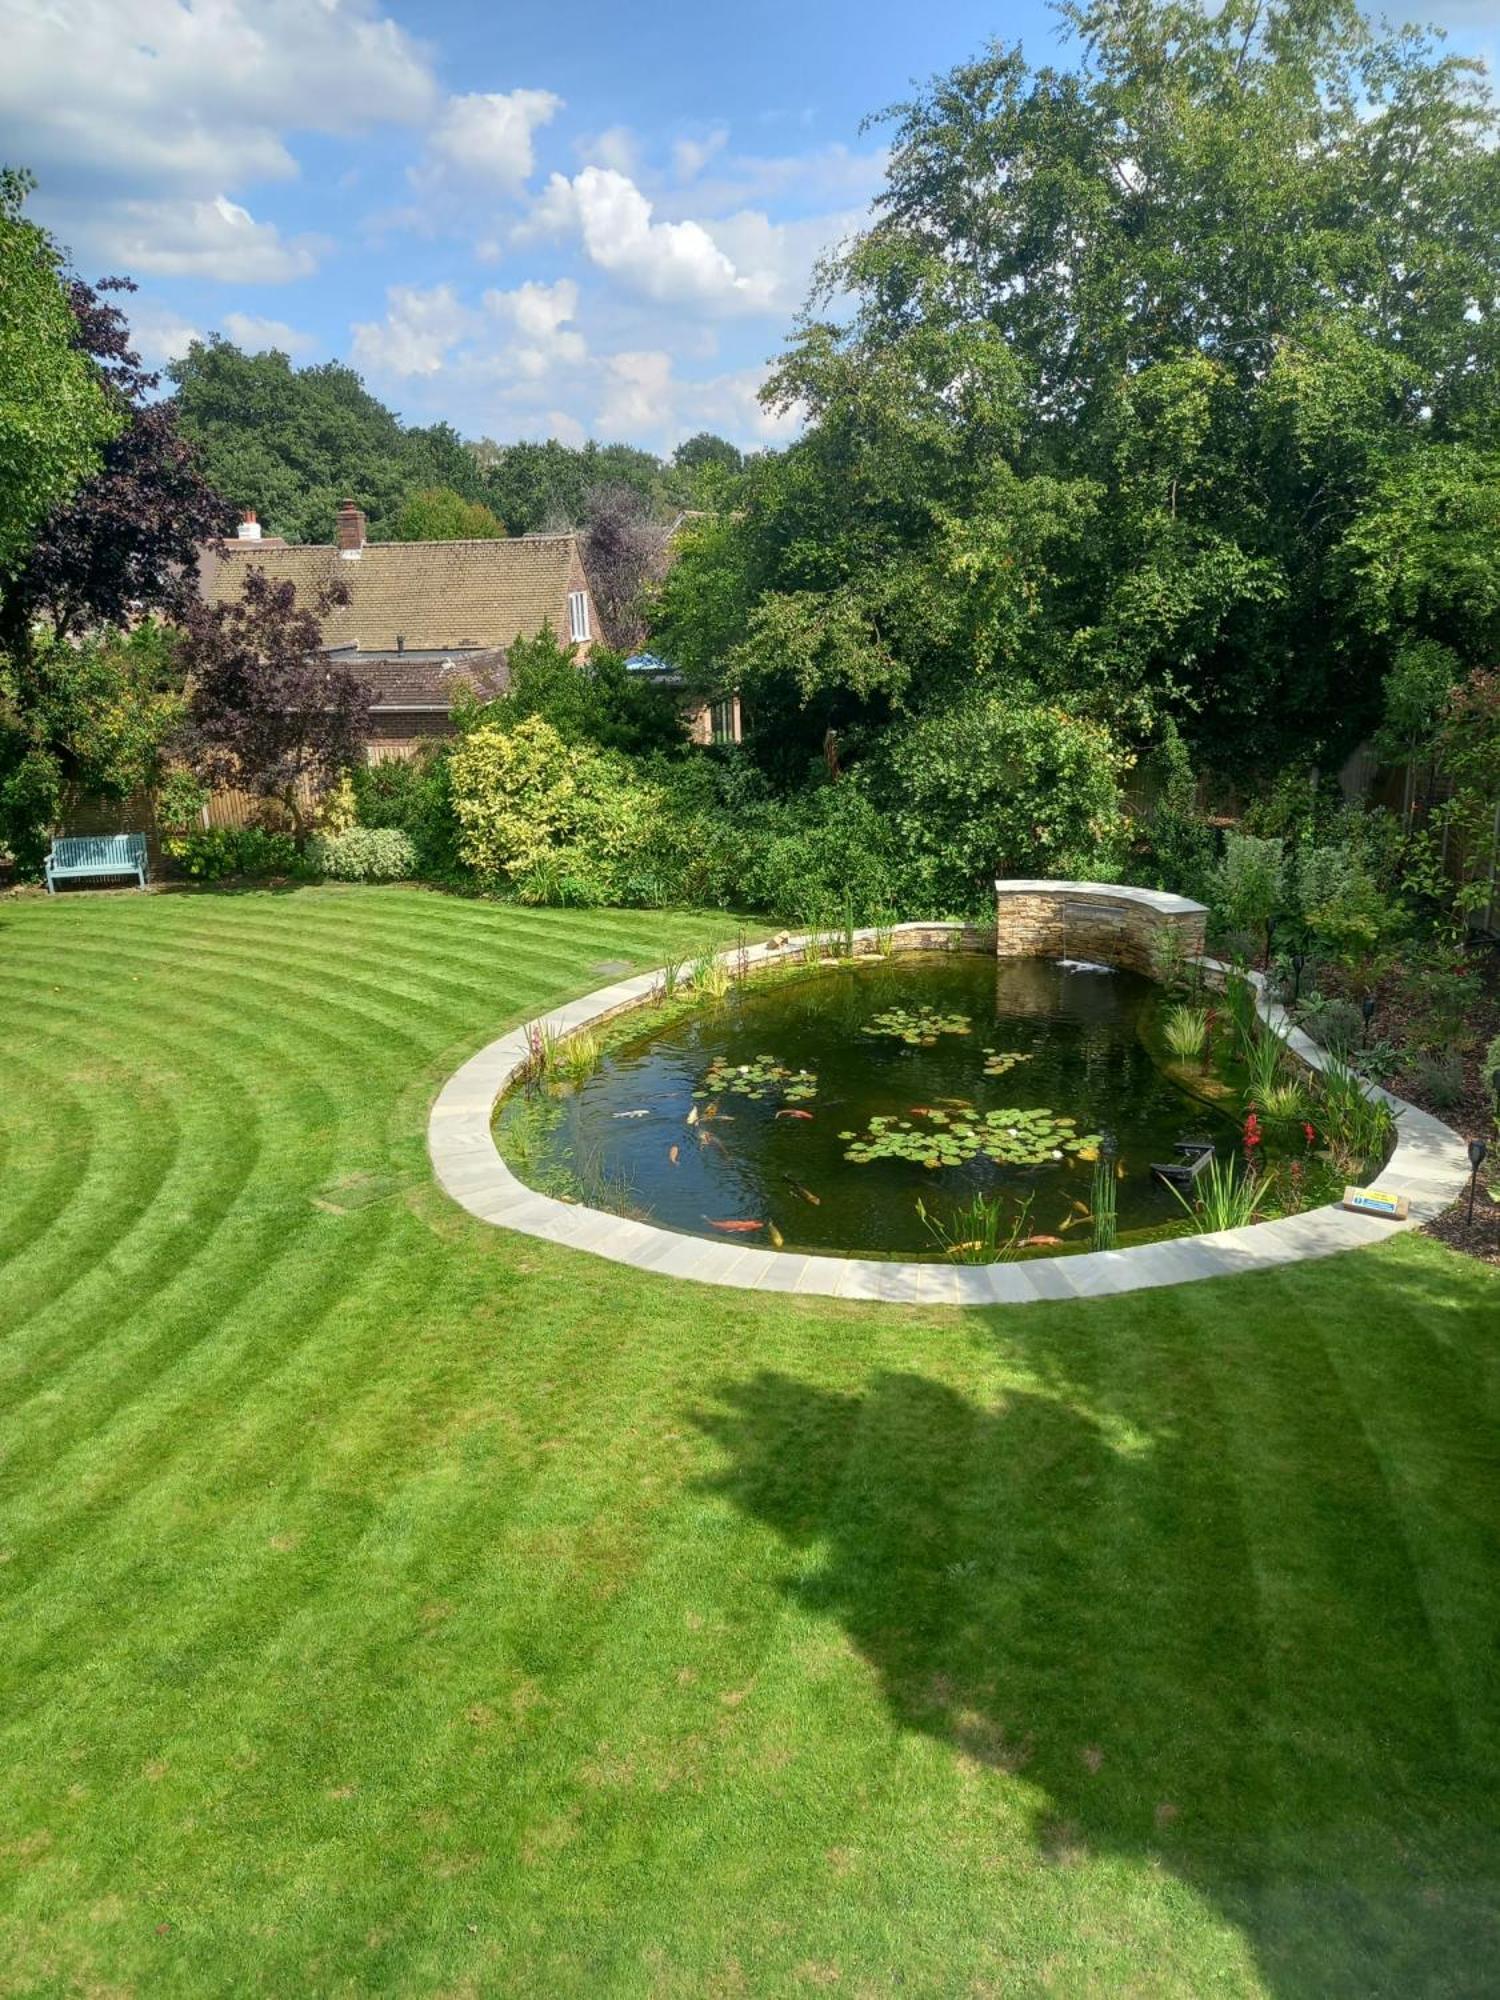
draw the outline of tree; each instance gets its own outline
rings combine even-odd
[[[359,760],[368,726],[369,694],[345,668],[332,665],[323,650],[321,620],[349,596],[342,583],[328,587],[313,607],[298,606],[293,583],[272,583],[261,569],[249,570],[239,600],[215,605],[196,602],[186,615],[182,658],[191,692],[183,744],[193,768],[206,783],[234,787],[281,804],[300,839],[306,828],[309,806]]]
[[[696,434],[678,445],[673,452],[673,466],[680,470],[696,472],[710,465],[731,473],[738,473],[742,468],[745,459],[739,448],[719,435],[705,431]]]
[[[504,538],[506,530],[491,510],[481,502],[469,500],[450,488],[433,487],[419,490],[407,499],[395,523],[394,539],[401,541],[437,541]]]
[[[649,453],[620,443],[601,447],[592,441],[574,449],[552,438],[544,443],[520,442],[503,447],[485,439],[473,448],[476,462],[482,470],[487,501],[513,534],[570,531],[584,526],[587,493],[600,486],[626,486],[637,492],[659,518],[665,519],[674,510],[662,462]]]
[[[12,657],[23,662],[37,621],[45,621],[56,636],[66,637],[149,613],[177,618],[196,593],[196,565],[201,544],[230,530],[234,512],[206,481],[193,448],[180,434],[171,403],[151,400],[161,377],[143,369],[132,347],[126,315],[107,296],[135,291],[130,280],[111,277],[95,288],[75,279],[69,288],[76,347],[91,363],[120,426],[103,450],[98,468],[42,523],[28,555],[6,588],[1,636]]]
[[[0,848],[8,849],[22,873],[39,870],[49,828],[55,824],[68,797],[81,794],[123,800],[136,791],[156,786],[163,774],[165,754],[182,721],[185,707],[176,634],[158,622],[147,621],[126,632],[108,627],[66,640],[46,632],[27,650],[24,704],[16,664],[0,660]]]
[[[1428,492],[1421,465],[1441,449],[1466,457],[1465,479],[1500,440],[1500,193],[1493,103],[1475,66],[1445,54],[1424,31],[1376,32],[1350,0],[1224,0],[1224,5],[1094,1],[1062,9],[1082,48],[1075,71],[1030,67],[1019,48],[993,47],[893,109],[889,173],[873,225],[831,261],[766,394],[772,407],[807,411],[805,435],[767,468],[747,467],[720,529],[690,537],[661,595],[661,645],[705,674],[733,663],[759,682],[754,741],[767,758],[792,724],[803,757],[824,727],[878,732],[899,708],[940,708],[965,681],[1029,676],[1042,694],[1148,740],[1173,718],[1199,758],[1227,767],[1336,756],[1375,722],[1398,640],[1352,583],[1351,524],[1379,518],[1381,491]],[[1471,621],[1480,607],[1472,571],[1449,579]]]
[[[667,532],[653,518],[649,501],[635,488],[621,483],[591,488],[583,502],[584,526],[581,551],[592,594],[608,644],[622,652],[635,651],[643,644],[647,629],[644,604],[646,586],[660,575],[665,563]]]
[[[596,646],[581,665],[547,627],[530,639],[519,638],[507,649],[508,689],[503,696],[475,708],[472,716],[456,711],[462,729],[493,723],[508,730],[530,716],[543,717],[568,744],[588,743],[636,756],[685,751],[687,739],[676,692],[649,678],[627,671],[621,654]]]
[[[299,543],[331,541],[338,505],[348,493],[356,496],[376,536],[391,534],[408,496],[425,488],[445,487],[474,502],[485,500],[483,479],[472,455],[449,426],[407,427],[369,392],[353,370],[336,362],[295,369],[287,355],[273,351],[250,355],[218,337],[196,343],[170,369],[181,431],[198,446],[208,478],[237,509],[253,508],[269,529]]]
[[[97,465],[100,453],[124,421],[78,342],[78,324],[71,307],[60,254],[46,233],[23,217],[23,204],[34,183],[23,172],[0,168],[0,583],[5,585],[44,521]]]

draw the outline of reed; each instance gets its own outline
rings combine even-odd
[[[1184,1209],[1198,1232],[1209,1233],[1243,1227],[1255,1221],[1273,1191],[1273,1175],[1257,1175],[1237,1167],[1233,1159],[1222,1162],[1216,1159],[1197,1179],[1190,1198],[1173,1185],[1169,1190]]]

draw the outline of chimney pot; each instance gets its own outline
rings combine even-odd
[[[245,542],[261,539],[261,530],[254,510],[245,509],[237,529],[237,538]]]
[[[366,539],[366,518],[352,498],[346,498],[339,507],[337,520],[337,547],[342,558],[355,560],[361,555]]]

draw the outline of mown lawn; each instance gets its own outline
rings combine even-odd
[[[0,1994],[1457,1994],[1493,1991],[1500,1959],[1500,1284],[1416,1239],[1297,1271],[1098,1303],[965,1315],[698,1290],[577,1257],[470,1222],[427,1184],[425,1107],[448,1068],[503,1027],[633,964],[724,934],[723,919],[505,910],[398,890],[82,897],[0,906],[0,1594]]]

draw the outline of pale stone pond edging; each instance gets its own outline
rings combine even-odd
[[[479,1220],[633,1267],[716,1285],[890,1302],[984,1306],[1104,1295],[1265,1269],[1375,1243],[1442,1213],[1468,1183],[1465,1143],[1440,1120],[1371,1085],[1398,1112],[1398,1145],[1379,1182],[1410,1197],[1410,1220],[1402,1225],[1329,1206],[1239,1229],[1114,1250],[1014,1263],[960,1266],[793,1253],[715,1242],[542,1195],[519,1180],[496,1151],[491,1125],[495,1104],[529,1059],[528,1029],[520,1027],[486,1045],[448,1079],[431,1108],[427,1143],[437,1179],[451,1198]],[[997,885],[1002,939],[1030,944],[1035,955],[1088,957],[1136,965],[1142,937],[1165,921],[1183,930],[1186,942],[1201,943],[1201,909],[1181,898],[1106,884],[1003,881]],[[659,974],[646,973],[606,987],[551,1012],[540,1024],[555,1035],[567,1035],[646,1003],[659,988]],[[902,949],[945,949],[990,945],[995,934],[953,922],[896,925],[893,940]],[[1318,1069],[1323,1053],[1262,993],[1260,1013],[1303,1061]],[[749,969],[800,956],[804,939],[720,953],[721,963]],[[875,947],[875,931],[858,931],[855,946]],[[1064,935],[1051,929],[1063,911]],[[1211,975],[1223,969],[1205,958]]]

